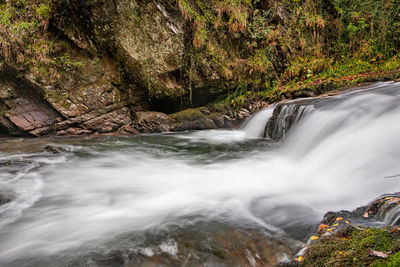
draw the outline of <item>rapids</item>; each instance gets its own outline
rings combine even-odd
[[[123,137],[79,138],[42,138],[36,139],[8,138],[0,139],[0,195],[9,200],[0,207],[0,265],[25,266],[31,264],[58,265],[92,253],[101,253],[120,246],[146,256],[159,252],[175,256],[183,249],[178,240],[170,237],[161,242],[150,239],[137,243],[135,237],[145,233],[169,232],[195,225],[211,223],[264,230],[269,236],[294,243],[305,240],[328,210],[353,209],[368,202],[381,194],[399,191],[399,179],[384,178],[400,173],[400,83],[379,83],[335,96],[288,102],[278,115],[274,115],[274,107],[268,108],[253,116],[241,129],[232,131],[220,130]],[[278,141],[268,138],[266,127],[281,127],[295,106],[307,106],[293,117],[291,125],[286,125],[285,133]],[[50,144],[62,148],[61,154],[53,154],[43,149]],[[283,251],[282,257],[293,256]],[[275,123],[268,122],[275,116]]]

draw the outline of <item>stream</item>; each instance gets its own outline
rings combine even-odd
[[[334,96],[294,100],[270,107],[256,114],[238,130],[215,130],[122,137],[38,138],[0,138],[0,204],[0,259],[0,266],[120,266],[125,264],[151,266],[158,265],[191,266],[273,265],[282,260],[291,259],[302,247],[328,210],[351,210],[367,203],[382,194],[400,191],[400,178],[384,178],[400,174],[400,83],[387,82],[374,84]],[[58,148],[60,153],[54,153],[44,148],[49,145]]]

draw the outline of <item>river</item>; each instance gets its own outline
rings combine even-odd
[[[287,102],[278,114],[273,106],[255,115],[239,130],[217,130],[122,137],[40,138],[0,138],[0,194],[6,203],[0,206],[0,266],[107,266],[128,264],[139,265],[188,265],[273,264],[280,260],[292,258],[315,229],[325,212],[331,210],[352,209],[365,204],[382,194],[399,191],[400,178],[386,178],[400,173],[400,82],[375,84],[335,96]],[[59,148],[60,153],[53,153],[44,148],[49,145]]]

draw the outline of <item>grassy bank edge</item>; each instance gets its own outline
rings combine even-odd
[[[400,79],[400,56],[395,56],[389,60],[380,62],[367,62],[359,60],[352,60],[345,62],[337,62],[331,67],[320,73],[315,74],[304,80],[299,80],[295,79],[289,82],[284,82],[280,79],[271,87],[264,90],[258,90],[244,91],[238,90],[229,95],[224,99],[220,100],[219,104],[223,103],[228,104],[234,108],[241,108],[246,106],[249,102],[264,101],[272,103],[288,99],[292,99],[300,97],[304,97],[315,96],[335,90],[340,89],[340,91],[359,86],[364,83],[372,82],[396,80]]]

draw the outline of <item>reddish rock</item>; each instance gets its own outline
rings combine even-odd
[[[56,120],[59,116],[57,112],[43,102],[38,100],[33,96],[24,96],[12,100],[6,101],[8,106],[13,108],[4,114],[13,124],[21,130],[27,132],[31,131],[38,128],[41,128],[55,124]]]

